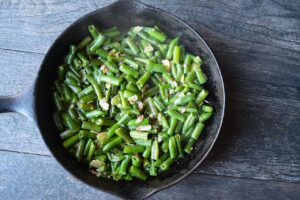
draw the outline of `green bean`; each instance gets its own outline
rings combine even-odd
[[[159,99],[158,98],[154,98],[154,103],[158,110],[161,111],[165,110],[166,108],[165,104]]]
[[[207,80],[207,77],[206,76],[202,71],[199,65],[195,64],[192,64],[192,66],[196,74],[198,80],[200,84],[204,84]]]
[[[100,81],[112,84],[112,85],[119,86],[122,80],[122,79],[112,76],[108,75],[102,75]]]
[[[213,112],[213,107],[207,105],[203,105],[202,107],[202,111],[209,113]]]
[[[90,138],[95,139],[96,137],[96,133],[85,130],[81,130],[80,129],[79,134],[80,139],[86,139]]]
[[[92,40],[93,39],[89,36],[88,36],[84,38],[81,42],[77,44],[77,49],[82,49],[86,47]]]
[[[177,98],[174,102],[175,105],[184,105],[191,101],[193,101],[195,99],[195,95],[193,94],[187,94],[189,95],[185,95]]]
[[[102,126],[108,126],[109,127],[115,124],[116,122],[114,120],[105,118],[98,118],[95,122],[97,125]]]
[[[97,99],[97,95],[96,97],[95,93],[91,93],[91,94],[86,95],[79,98],[80,102],[83,103],[88,103],[93,101]]]
[[[126,44],[127,44],[134,54],[138,54],[139,53],[139,49],[135,43],[131,38],[126,38],[125,40]]]
[[[158,159],[154,162],[154,166],[157,167],[159,167],[163,162],[169,158],[169,154],[168,153],[164,153],[163,155],[158,158],[160,159]]]
[[[167,72],[167,70],[165,66],[166,65],[161,64],[157,64],[152,62],[148,62],[150,63],[147,63],[147,70],[151,71],[149,72],[165,73]]]
[[[120,125],[116,123],[117,124],[115,124],[109,128],[107,133],[109,138],[110,138],[114,135],[116,131],[120,126]]]
[[[85,141],[81,139],[79,142],[76,152],[75,156],[76,156],[79,161],[81,160],[85,146]]]
[[[165,153],[168,153],[169,151],[169,139],[168,139],[164,141],[161,146],[161,150]]]
[[[63,146],[67,149],[71,148],[73,145],[79,141],[79,134],[77,134],[69,138],[63,142]]]
[[[166,54],[166,58],[168,59],[171,59],[172,57],[175,46],[178,44],[179,38],[177,38],[173,39],[170,43]]]
[[[190,138],[187,143],[184,149],[185,152],[189,154],[193,149],[193,147],[196,141],[194,138]]]
[[[74,108],[69,108],[68,111],[69,116],[76,122],[79,123],[79,119],[77,118],[79,118],[77,113]]]
[[[84,129],[90,130],[96,132],[100,132],[101,130],[101,126],[99,126],[90,122],[86,121],[83,121],[82,126],[80,126]]]
[[[124,160],[122,162],[120,166],[119,173],[122,175],[126,175],[129,163],[131,159],[131,156],[130,155],[126,155]]]
[[[155,105],[154,106],[154,102],[153,99],[149,97],[148,100],[148,105],[152,114],[155,116],[159,115],[158,114],[158,111]]]
[[[96,49],[95,54],[99,56],[103,59],[107,59],[108,56],[108,52],[105,50],[101,48],[97,49],[97,51]]]
[[[135,61],[137,61],[144,64],[148,64],[150,62],[149,59],[140,57],[134,57]]]
[[[93,25],[89,25],[88,28],[88,29],[90,33],[94,39],[98,36],[98,32],[97,28]]]
[[[132,156],[132,165],[135,167],[140,168],[141,166],[141,158],[137,155],[139,154],[136,154]]]
[[[160,166],[159,166],[161,171],[167,171],[170,167],[170,165],[175,161],[171,158],[166,159]]]
[[[144,73],[141,77],[136,83],[138,88],[141,89],[142,89],[146,82],[150,79],[151,75],[151,73],[147,71],[147,72]]]
[[[146,174],[138,168],[134,166],[131,166],[129,170],[130,174],[135,177],[145,181],[148,178]]]
[[[177,133],[181,133],[183,128],[184,122],[180,121],[178,121],[178,123],[176,127],[174,132]]]
[[[91,44],[89,50],[89,51],[93,53],[103,44],[105,40],[105,36],[101,34],[98,34],[97,36]]]
[[[90,94],[94,92],[93,86],[89,86],[87,87],[77,94],[78,96],[79,97],[80,97]]]
[[[194,113],[190,113],[184,123],[183,128],[183,132],[186,132],[195,122],[197,118],[195,114]]]
[[[173,137],[175,137],[176,145],[178,152],[180,158],[184,157],[182,146],[181,141],[181,136],[178,134],[177,134]]]
[[[126,89],[136,93],[139,93],[139,91],[137,87],[136,88],[135,84],[131,83],[129,83],[126,85]]]
[[[132,146],[127,145],[126,147],[125,145],[123,152],[126,154],[142,153],[144,152],[145,148],[146,147],[138,145]]]
[[[77,49],[74,45],[70,45],[70,49],[69,52],[66,57],[65,62],[70,65],[72,62],[73,64],[73,60],[75,56],[75,53]]]
[[[154,28],[152,28],[146,31],[151,37],[152,37],[157,40],[161,42],[164,42],[166,39],[166,35],[163,33],[159,31]]]
[[[212,112],[207,112],[209,113],[201,113],[199,117],[199,121],[201,122],[205,122],[206,121],[212,116]]]
[[[85,36],[75,45],[71,45],[62,63],[56,69],[58,79],[54,81],[53,92],[53,102],[55,109],[53,119],[63,145],[78,161],[89,164],[93,171],[96,170],[97,176],[119,180],[131,181],[135,178],[145,180],[150,176],[156,176],[170,169],[172,163],[190,153],[204,130],[205,124],[213,115],[214,107],[207,101],[208,93],[205,83],[209,80],[201,67],[203,62],[200,57],[187,52],[185,46],[179,43],[179,38],[167,39],[167,35],[157,27],[145,27],[137,26],[132,28],[125,34],[121,33],[116,26],[99,31],[94,25],[88,25],[89,36]]]
[[[159,41],[151,37],[144,32],[143,31],[139,31],[138,33],[137,31],[137,35],[141,38],[154,45],[158,45],[161,43]]]
[[[180,58],[180,47],[179,46],[175,46],[173,50],[173,63],[175,64],[179,64]]]
[[[101,146],[102,147],[107,144],[110,140],[109,141],[108,133],[106,132],[100,132],[102,133],[98,133],[96,137],[99,142],[100,142]]]
[[[119,72],[118,71],[118,69],[115,63],[111,61],[107,60],[109,61],[105,62],[106,68],[107,66],[109,70],[115,73]]]
[[[120,71],[121,71],[125,74],[130,75],[135,78],[137,78],[139,76],[139,72],[138,71],[133,69],[130,67],[126,65],[122,64],[120,67]]]
[[[55,103],[56,109],[60,111],[61,110],[62,110],[64,106],[63,107],[63,103],[58,99],[60,98],[58,92],[54,92],[53,94],[53,98]]]
[[[197,139],[201,136],[200,135],[202,132],[205,126],[202,122],[198,122],[193,132],[192,133],[191,138],[196,139],[194,140],[199,140]]]
[[[124,61],[124,63],[130,66],[135,69],[139,69],[138,68],[139,65],[134,61],[128,58],[125,58]]]
[[[173,135],[177,124],[178,122],[177,118],[173,117],[171,117],[170,124],[170,126],[167,133],[170,135]]]
[[[169,147],[168,145],[169,149],[170,157],[171,159],[175,159],[179,156],[178,155],[176,144],[176,141],[174,136],[173,136],[169,138]]]
[[[131,138],[123,128],[118,128],[118,130],[117,128],[115,132],[116,134],[117,135],[123,139],[126,143],[133,143],[132,139]]]
[[[151,146],[146,146],[146,148],[142,155],[144,158],[149,159],[151,154]]]
[[[175,118],[183,122],[185,121],[185,116],[181,114],[174,110],[169,110],[168,109],[167,114],[173,118]]]
[[[122,125],[127,123],[132,117],[129,113],[125,113],[118,121],[117,124]]]
[[[187,112],[193,113],[197,113],[198,111],[194,103],[193,102],[189,102],[189,103],[186,108],[187,110]]]
[[[133,119],[129,121],[127,125],[130,126],[139,126],[148,125],[149,123],[149,119],[147,118],[145,118],[141,121],[137,119]]]
[[[88,59],[82,52],[78,52],[77,55],[80,60],[81,60],[82,66],[87,66],[89,64],[89,60]]]
[[[124,90],[124,98],[128,99],[129,98],[135,95],[138,96],[137,93],[130,90]]]
[[[204,90],[201,90],[195,101],[197,105],[198,104],[202,104],[204,100],[205,100],[208,95],[208,91],[207,91],[203,89]]]
[[[65,122],[66,126],[70,128],[70,129],[77,130],[80,128],[80,124],[73,120],[71,116],[67,113],[63,113],[62,116],[63,121]]]
[[[100,87],[96,81],[93,77],[92,75],[87,75],[87,77],[86,77],[89,82],[90,82],[93,87],[96,94],[98,98],[98,99],[102,99],[103,97],[103,95],[101,91]],[[102,80],[102,77],[101,78]]]
[[[87,157],[87,160],[90,161],[92,160],[94,153],[96,149],[96,147],[94,143],[92,142],[91,142]]]
[[[154,165],[154,161],[152,160],[151,159],[150,172],[150,176],[157,176],[157,169]]]
[[[76,130],[68,129],[64,131],[65,132],[60,133],[60,138],[63,140],[67,140],[65,139],[69,138],[74,135],[77,131]]]
[[[149,134],[148,132],[136,131],[130,131],[130,135],[132,139],[133,138],[135,140],[148,140],[148,136]]]
[[[125,97],[124,98],[124,93],[121,91],[119,91],[119,95],[121,100],[122,108],[124,109],[128,109],[129,108],[129,104]]]
[[[156,160],[159,158],[159,146],[157,138],[156,137],[152,144],[151,153],[151,159]]]
[[[191,83],[195,80],[196,76],[196,72],[193,70],[189,72],[188,71],[186,78],[185,77],[185,82],[190,83]]]
[[[106,152],[117,146],[119,146],[122,142],[122,138],[118,137],[116,137],[114,138],[107,143],[103,148],[103,151]]]

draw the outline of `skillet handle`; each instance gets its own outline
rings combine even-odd
[[[34,106],[33,90],[33,86],[21,93],[16,95],[4,96],[0,96],[0,113],[15,112],[19,113],[23,115],[29,119],[29,120],[34,121],[35,115],[33,110]]]

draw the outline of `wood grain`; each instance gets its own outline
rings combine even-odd
[[[299,199],[300,167],[300,112],[300,1],[259,0],[243,1],[227,1],[193,0],[181,1],[141,0],[144,2],[174,14],[188,23],[204,38],[216,56],[224,77],[227,99],[225,121],[216,144],[209,156],[193,175],[175,186],[154,196],[153,199],[192,199],[198,196],[207,199]],[[39,0],[10,1],[0,0],[0,95],[7,95],[19,93],[32,84],[44,55],[57,36],[74,21],[83,15],[113,2],[112,0],[91,0],[83,1],[69,0]],[[35,128],[27,119],[17,114],[0,114],[0,199],[66,199],[114,199],[113,197],[86,186],[71,177],[54,161]]]
[[[89,187],[78,181],[66,172],[50,157],[32,155],[15,153],[5,153],[0,151],[0,199],[81,199],[118,199],[110,195]],[[156,194],[151,199],[155,200],[162,199],[192,199],[197,196],[203,199],[293,199],[297,199],[300,194],[300,185],[296,184],[292,184],[270,181],[258,181],[246,179],[205,175],[197,175],[190,176],[183,181],[170,188]],[[188,193],[185,191],[193,191]]]
[[[300,68],[299,64],[300,52],[300,16],[298,10],[294,8],[300,7],[299,2],[289,1],[283,4],[278,1],[265,1],[255,0],[247,2],[241,1],[236,1],[230,4],[225,1],[176,1],[144,0],[142,1],[167,11],[177,16],[192,25],[196,30],[207,42],[217,57],[224,75],[226,76],[248,80],[253,80],[299,87],[300,75]],[[40,1],[26,0],[19,4],[18,1],[2,1],[0,8],[0,48],[31,52],[45,53],[57,36],[76,19],[89,12],[103,6],[107,5],[113,1],[109,0],[103,1],[92,0],[86,1],[52,1],[54,0]]]
[[[299,112],[300,106],[300,92],[299,88],[283,86],[258,82],[226,78],[227,108],[224,125],[217,143],[210,156],[197,170],[196,173],[214,174],[227,176],[244,177],[251,177],[259,179],[295,182],[300,183],[300,146],[298,145],[300,140],[300,127],[298,126],[300,118]],[[10,114],[6,115],[0,115],[0,149],[4,150],[46,155],[51,155],[45,146],[39,134],[30,122],[17,114]],[[11,88],[10,81],[10,77],[14,77],[14,71],[7,70],[5,75],[4,84],[0,84],[0,88]],[[24,66],[30,66],[31,63],[38,63],[43,55],[35,54],[31,58],[23,61]],[[29,86],[34,74],[22,76],[22,81]],[[26,57],[26,53],[18,52],[8,52],[11,54],[16,54],[15,58],[22,57]],[[7,53],[0,52],[0,60],[6,61]],[[15,67],[10,62],[3,65],[9,68]],[[22,70],[17,67],[17,72]],[[19,88],[13,88],[14,91]]]

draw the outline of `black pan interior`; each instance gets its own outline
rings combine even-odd
[[[203,40],[188,26],[176,18],[157,9],[152,8],[143,4],[131,1],[120,1],[113,4],[108,7],[97,10],[79,19],[63,32],[54,43],[46,55],[39,72],[35,87],[36,116],[39,129],[46,144],[60,164],[68,171],[76,177],[86,183],[104,191],[126,198],[143,198],[158,190],[169,186],[182,178],[186,175],[193,169],[200,164],[216,140],[222,122],[224,110],[224,93],[223,82],[218,65],[213,55]],[[132,182],[116,182],[111,180],[101,179],[96,177],[89,172],[86,167],[79,163],[72,157],[67,152],[63,147],[52,118],[54,107],[52,103],[51,86],[56,78],[56,72],[57,66],[61,64],[68,50],[70,44],[76,44],[88,34],[87,25],[94,24],[101,29],[116,26],[125,32],[131,27],[137,25],[150,26],[157,25],[171,37],[180,36],[180,42],[186,46],[188,51],[199,56],[204,60],[203,69],[208,76],[209,81],[206,86],[211,93],[209,99],[212,103],[215,110],[215,114],[203,133],[199,142],[197,142],[195,150],[188,156],[172,167],[168,173],[155,178],[151,178],[145,182],[136,180]]]

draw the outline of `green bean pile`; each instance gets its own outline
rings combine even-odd
[[[207,81],[207,77],[201,69],[202,59],[184,51],[185,47],[179,44],[179,38],[170,39],[157,27],[144,27],[138,26],[131,28],[128,32],[123,34],[115,27],[100,31],[93,25],[88,25],[89,35],[76,45],[71,45],[64,62],[58,69],[57,75],[58,79],[54,83],[53,95],[56,108],[54,115],[54,120],[57,127],[61,132],[60,136],[63,141],[63,146],[80,161],[88,164],[92,173],[98,176],[129,181],[135,178],[146,180],[149,176],[155,176],[168,170],[174,162],[191,152],[195,143],[199,138],[205,126],[204,122],[212,116],[213,109],[207,100],[208,92],[203,86]]]

